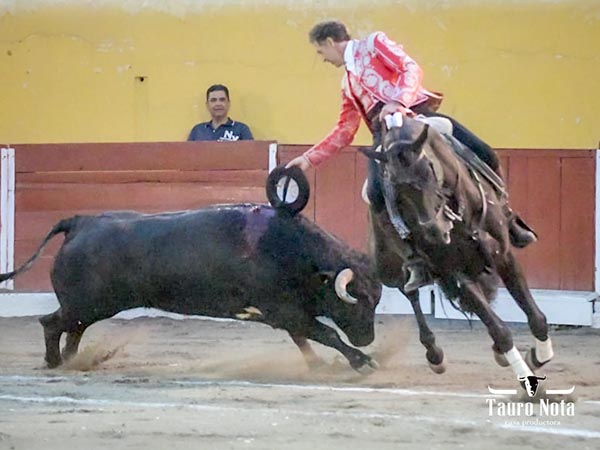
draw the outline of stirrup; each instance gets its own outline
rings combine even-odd
[[[421,287],[431,284],[431,280],[425,267],[423,264],[419,263],[420,264],[412,264],[407,267],[409,274],[409,278],[404,285],[403,290],[405,293],[409,293],[415,291]]]

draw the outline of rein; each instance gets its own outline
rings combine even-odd
[[[482,230],[485,223],[488,209],[487,203],[487,199],[484,188],[478,175],[476,172],[469,168],[472,178],[477,182],[477,186],[481,197],[482,203],[482,213],[479,221],[478,230]]]
[[[463,199],[458,196],[459,191],[462,178],[459,168],[459,157],[454,157],[454,163],[456,175],[456,180],[453,187],[449,187],[456,200],[458,207],[458,213],[454,212],[451,208],[444,204],[446,218],[452,221],[462,221],[463,219],[461,212],[463,208]],[[487,216],[488,210],[487,197],[481,179],[476,170],[467,165],[467,169],[471,177],[475,182],[477,186],[481,199],[482,213],[479,219],[479,222],[477,228],[474,232],[476,235],[478,230],[483,229]],[[447,199],[450,196],[445,195]]]
[[[423,158],[427,159],[438,185],[437,195],[441,198],[441,202],[435,212],[434,218],[422,225],[435,221],[442,214],[449,222],[450,230],[455,222],[463,222],[464,201],[460,192],[462,181],[461,171],[459,165],[459,158],[454,151],[454,168],[457,176],[452,186],[446,183],[448,179],[444,165],[434,151],[427,151],[422,145],[418,156],[411,164],[415,164],[423,160]],[[402,239],[405,239],[412,233],[402,217],[395,201],[393,188],[387,183],[383,183],[385,205],[391,222],[395,230]],[[478,230],[483,229],[488,213],[487,196],[478,173],[470,165],[466,165],[472,180],[476,183],[481,199],[482,212],[476,229],[472,231],[474,238],[478,234]],[[400,142],[393,142],[384,152],[389,153],[394,153],[397,147],[404,147]],[[381,140],[382,144],[386,132],[389,128],[387,123],[383,123],[381,129]],[[448,204],[453,197],[456,202],[458,211],[454,211]],[[438,167],[442,168],[441,172]]]
[[[442,198],[441,203],[435,214],[436,218],[441,212],[449,222],[452,229],[454,222],[463,222],[464,200],[460,194],[462,178],[459,163],[459,157],[455,154],[454,165],[456,177],[452,186],[449,182],[444,189],[445,182],[448,178],[443,164],[438,158],[435,152],[426,152],[423,147],[418,157],[414,160],[413,164],[419,162],[424,158],[428,160],[431,165],[431,169],[440,187],[437,192]],[[393,191],[391,186],[384,184],[385,195],[384,196],[386,208],[392,224],[402,239],[406,239],[410,235],[411,231],[403,220],[396,204],[393,200]],[[488,211],[487,196],[480,177],[475,169],[467,165],[467,169],[471,178],[476,184],[481,200],[482,212],[478,222],[477,227],[473,232],[474,237],[478,234],[478,230],[483,229],[487,217]],[[448,204],[449,200],[454,197],[456,201],[458,211],[454,211]],[[386,151],[392,152],[401,143],[393,143]],[[441,175],[436,169],[436,163],[442,167]],[[382,128],[382,136],[385,132],[385,124]]]
[[[488,213],[488,199],[480,176],[477,171],[472,167],[466,164],[466,167],[469,172],[470,177],[476,184],[481,200],[481,214],[476,228],[472,230],[473,237],[477,239],[479,234],[479,230],[483,230],[484,228]],[[462,221],[463,219],[460,212],[463,207],[463,199],[459,198],[458,195],[462,179],[459,165],[461,160],[457,157],[454,158],[454,163],[456,174],[456,180],[454,186],[451,190],[455,197],[458,205],[459,213],[457,214],[448,207],[446,217],[453,221],[457,220]]]
[[[385,191],[384,200],[390,221],[399,235],[401,239],[406,239],[410,234],[410,230],[402,218],[395,202],[389,199],[393,194],[391,187],[386,183],[382,183]]]

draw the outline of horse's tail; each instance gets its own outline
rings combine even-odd
[[[439,280],[440,286],[445,295],[449,302],[452,308],[462,314],[469,323],[470,328],[472,328],[472,321],[471,316],[467,313],[471,313],[472,311],[464,309],[460,302],[460,290],[458,280],[454,277],[450,277],[450,279],[445,281]],[[445,310],[444,302],[441,303],[444,315],[448,316]]]
[[[51,239],[56,235],[60,233],[67,233],[72,229],[78,217],[72,217],[70,218],[61,220],[61,221],[54,225],[52,229],[48,233],[36,251],[27,261],[14,271],[0,274],[0,282],[2,282],[13,278],[23,272],[28,270],[32,266],[35,261],[41,254],[43,250]]]

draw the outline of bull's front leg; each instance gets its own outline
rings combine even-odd
[[[324,360],[317,355],[314,351],[312,347],[305,336],[301,334],[293,333],[288,331],[289,334],[293,341],[298,347],[302,354],[310,370],[319,370],[327,365]]]
[[[341,339],[335,330],[315,320],[314,320],[308,332],[306,337],[310,339],[337,350],[345,356],[352,367],[360,373],[367,374],[380,367],[374,359],[357,349],[347,345]]]

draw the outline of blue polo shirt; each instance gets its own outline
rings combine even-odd
[[[229,118],[226,123],[214,129],[210,121],[198,124],[193,127],[188,137],[188,141],[226,141],[249,140],[253,140],[253,136],[249,128],[246,124],[240,122],[234,121]]]

